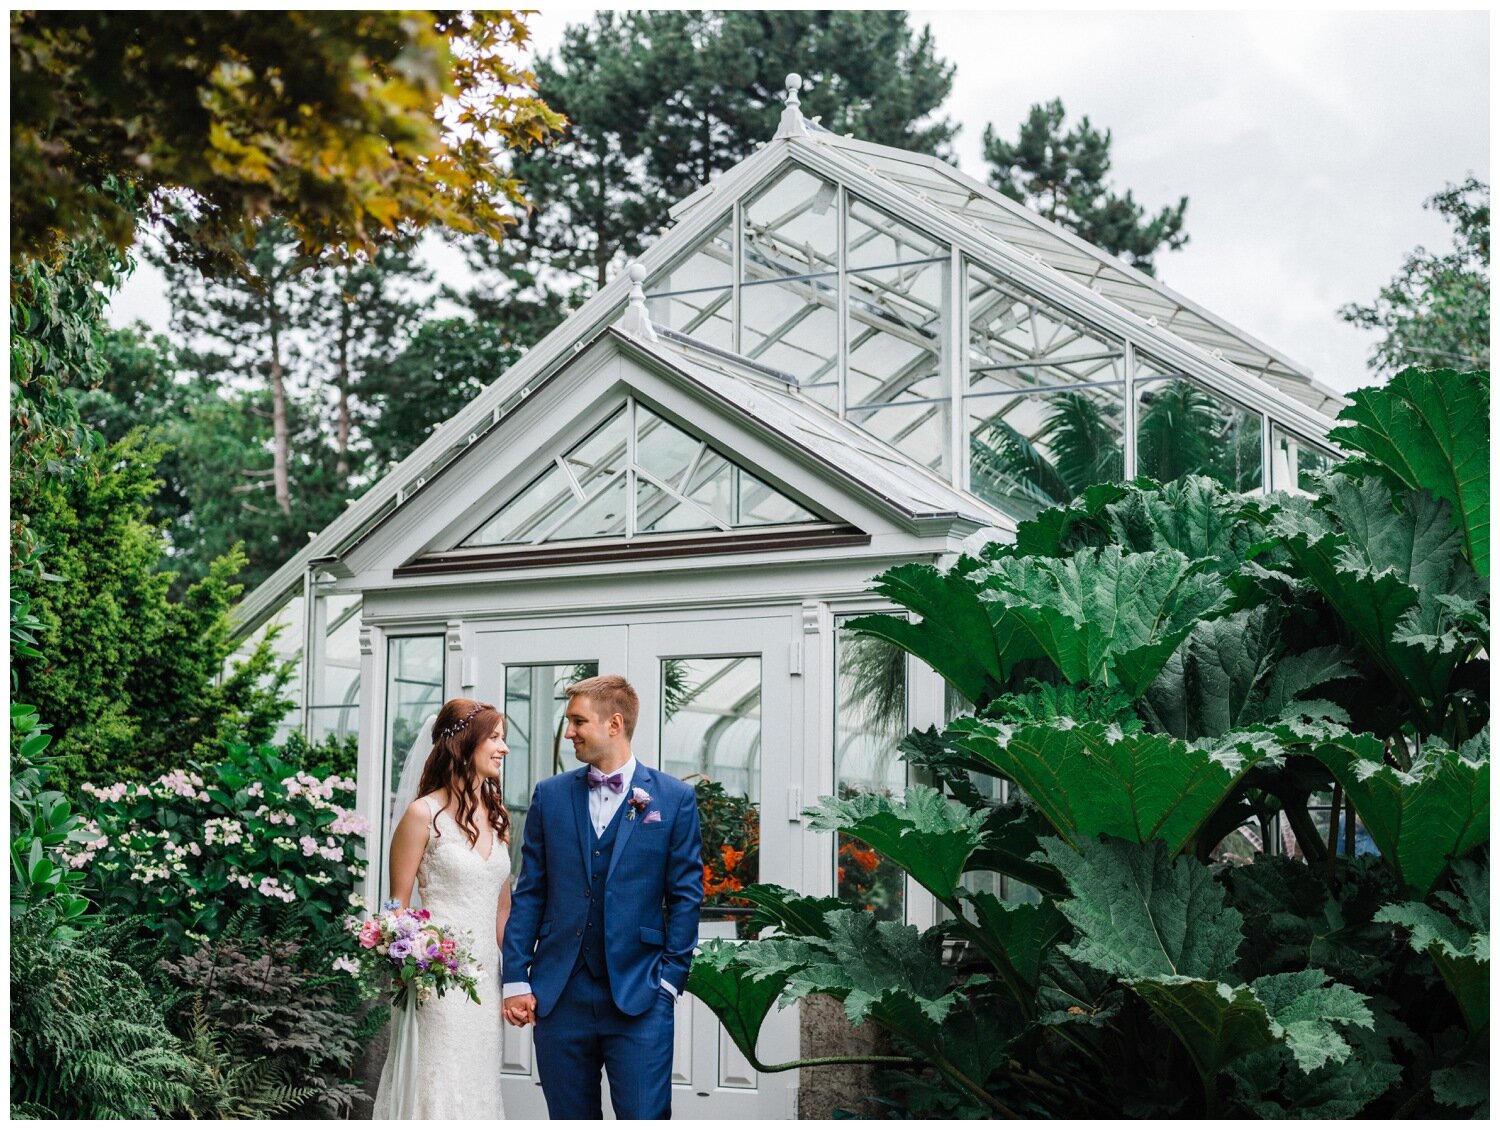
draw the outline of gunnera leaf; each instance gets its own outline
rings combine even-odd
[[[1105,524],[1113,542],[1133,552],[1145,552],[1164,549],[1176,550],[1192,560],[1209,560],[1217,573],[1237,573],[1258,533],[1248,524],[1243,500],[1209,477],[1198,475],[1183,477],[1151,490],[1136,485],[1105,507]]]
[[[830,911],[847,909],[847,903],[835,897],[821,897],[807,896],[775,884],[753,884],[738,891],[738,896],[752,902],[757,908],[750,921],[752,930],[768,926],[776,927],[786,934],[825,938],[829,935],[825,917]]]
[[[724,939],[708,939],[694,957],[685,991],[697,996],[709,1006],[741,1052],[759,1070],[766,1070],[757,1055],[758,1034],[770,1009],[786,988],[789,977],[766,970],[753,971],[737,960],[742,948]]]
[[[1342,1062],[1349,1054],[1350,1046],[1336,1026],[1349,1024],[1372,1030],[1374,1018],[1363,997],[1348,986],[1331,982],[1326,973],[1316,968],[1268,975],[1252,981],[1251,986],[1279,1030],[1279,1034],[1302,1070],[1311,1072],[1329,1062]]]
[[[1466,1112],[1472,1118],[1489,1119],[1489,1081],[1488,1062],[1470,1062],[1432,1072],[1431,1083],[1434,1096],[1440,1104]]]
[[[1011,557],[999,560],[973,575],[981,586],[980,599],[988,604],[997,649],[1014,662],[1039,656],[1051,660],[1067,682],[1115,685],[1133,697],[1141,694],[1195,623],[1224,611],[1231,597],[1222,579],[1174,550],[1127,555],[1117,545],[1082,551],[1067,559]]]
[[[960,891],[960,897],[973,914],[975,920],[961,919],[945,925],[954,936],[968,938],[985,954],[1013,987],[1024,991],[1022,995],[1028,1007],[1037,987],[1043,962],[1053,943],[1068,931],[1068,923],[1051,902],[1007,903],[987,891]]]
[[[981,602],[971,560],[963,560],[946,572],[925,564],[906,564],[889,569],[875,578],[873,589],[919,616],[917,621],[881,614],[853,618],[845,623],[845,629],[888,641],[922,660],[953,684],[970,701],[981,705],[1000,690],[1010,673],[998,652],[988,612]]]
[[[1361,466],[1379,474],[1393,487],[1424,490],[1449,503],[1454,526],[1462,533],[1468,555],[1478,573],[1489,575],[1489,373],[1407,368],[1383,385],[1356,390],[1338,418],[1343,424],[1330,432],[1330,438],[1346,449],[1365,453]]]
[[[1260,1119],[1347,1119],[1357,1116],[1401,1078],[1401,1067],[1391,1060],[1386,1041],[1370,1036],[1353,1041],[1354,1052],[1340,1063],[1329,1063],[1311,1072],[1300,1070],[1288,1048],[1278,1045],[1244,1056],[1226,1068],[1235,1082],[1237,1101]]]
[[[961,803],[949,799],[929,786],[911,785],[901,800],[868,792],[845,798],[823,797],[817,806],[807,810],[812,831],[840,831],[861,840],[905,870],[910,876],[941,899],[951,899],[970,855],[980,846],[987,813],[972,811]]]
[[[1375,916],[1376,921],[1401,926],[1409,932],[1408,942],[1413,950],[1430,956],[1444,980],[1454,994],[1471,1031],[1479,1032],[1489,1024],[1489,873],[1487,865],[1468,859],[1454,863],[1456,894],[1440,890],[1434,897],[1445,906],[1447,913],[1428,904],[1412,902],[1385,906]]]
[[[1185,857],[1174,861],[1166,844],[1158,840],[1141,845],[1108,838],[1083,841],[1077,851],[1058,840],[1043,841],[1044,858],[1062,874],[1072,897],[1057,904],[1077,932],[1074,943],[1061,947],[1071,957],[1121,978],[1179,977],[1220,980],[1232,970],[1242,938],[1240,913],[1224,904],[1224,893],[1206,866]]]
[[[1351,799],[1360,818],[1399,881],[1425,896],[1452,859],[1461,858],[1488,839],[1489,799],[1488,726],[1483,733],[1483,760],[1477,762],[1459,752],[1429,744],[1407,773],[1384,763],[1384,745],[1371,735],[1346,733],[1314,743],[1310,752],[1327,767]]]
[[[1012,726],[962,717],[950,725],[947,736],[956,745],[994,766],[999,773],[1016,782],[1062,837],[1075,844],[1103,834],[1142,843],[1160,839],[1175,853],[1181,850],[1254,762],[1273,752],[1269,742],[1259,751],[1249,742],[1200,747],[1162,734],[1125,733],[1099,722],[1068,726]]]
[[[1386,485],[1376,477],[1354,480],[1337,473],[1325,477],[1326,495],[1317,507],[1296,499],[1282,499],[1270,520],[1270,530],[1364,649],[1385,673],[1417,703],[1437,704],[1446,693],[1462,654],[1409,642],[1424,634],[1440,638],[1457,620],[1438,598],[1444,596],[1478,597],[1480,583],[1459,553],[1460,541],[1447,522],[1443,504],[1422,494],[1406,494],[1399,510]]]
[[[986,804],[986,799],[972,780],[970,773],[977,773],[993,776],[992,766],[954,747],[934,726],[924,730],[913,729],[898,745],[897,750],[913,769],[930,774],[942,782],[959,802],[972,809],[976,809]]]

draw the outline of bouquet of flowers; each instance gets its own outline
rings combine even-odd
[[[360,922],[357,918],[347,920],[359,943],[358,957],[364,977],[394,987],[393,1005],[400,1010],[413,998],[418,1008],[435,994],[440,997],[453,988],[466,994],[475,1004],[481,1003],[477,991],[478,975],[482,970],[472,952],[472,938],[465,932],[457,932],[432,922],[428,910],[404,908],[394,901],[387,901],[379,915]]]

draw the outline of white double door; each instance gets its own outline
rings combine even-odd
[[[759,869],[748,878],[797,887],[802,861],[801,825],[797,822],[800,793],[790,783],[800,779],[791,654],[793,622],[790,610],[785,615],[622,623],[593,627],[478,627],[474,634],[476,697],[503,705],[509,721],[505,792],[514,825],[514,862],[518,864],[529,797],[538,780],[578,766],[570,745],[561,738],[566,685],[593,674],[623,673],[636,689],[642,704],[632,747],[643,764],[695,781],[701,776],[720,785],[727,796],[749,798],[758,816]],[[679,1003],[674,1017],[673,1108],[675,1117],[725,1119],[792,1117],[797,1072],[756,1073],[704,1003],[690,995]],[[510,1118],[546,1118],[546,1110],[535,1069],[530,1030],[506,1028],[502,1069],[505,1109]],[[768,1017],[756,1052],[763,1063],[786,1062],[799,1054],[798,1011],[795,1007]],[[734,924],[707,910],[699,936],[734,936]],[[605,1085],[605,1115],[613,1117]]]

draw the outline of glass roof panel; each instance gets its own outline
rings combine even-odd
[[[815,382],[835,371],[837,363],[837,291],[835,275],[823,280],[803,280],[744,286],[741,291],[741,347],[745,357],[789,374],[800,381]]]
[[[1072,391],[1023,393],[969,398],[966,405],[970,452],[970,489],[977,495],[1017,517],[1028,518],[1048,507],[1066,502],[1092,484],[1119,480],[1123,472],[1123,384]]]
[[[871,434],[883,440],[915,462],[945,475],[948,464],[948,401],[939,402],[876,408],[858,408],[851,405],[848,412],[849,420]]]
[[[1264,478],[1261,415],[1246,411],[1181,373],[1173,373],[1160,363],[1144,357],[1150,379],[1137,379],[1137,472],[1164,482],[1188,474],[1205,475],[1238,492],[1258,491]]]
[[[733,350],[732,290],[726,289],[721,291],[699,291],[669,296],[647,296],[648,315],[653,323],[692,337],[704,343],[721,349]]]
[[[628,455],[628,426],[626,412],[624,407],[564,457],[564,462],[581,488],[587,493],[592,493],[591,488],[596,481],[615,475],[624,468]]]
[[[846,228],[846,265],[848,270],[855,271],[946,255],[946,245],[866,204],[852,196],[849,200]]]
[[[704,511],[678,498],[642,477],[637,481],[637,527],[642,532],[656,533],[710,530],[723,528]]]
[[[703,443],[665,420],[644,406],[637,404],[637,438],[636,461],[638,466],[666,484],[675,488],[680,487],[682,478],[704,447]]]
[[[732,221],[726,220],[720,228],[700,242],[698,246],[647,281],[645,288],[647,295],[692,290],[726,288],[733,283]]]
[[[998,393],[1031,387],[1124,380],[1124,347],[1120,341],[1020,289],[1001,276],[972,263],[968,267],[970,392]]]
[[[744,282],[768,278],[837,272],[837,186],[795,166],[744,207],[745,240],[743,250]]]

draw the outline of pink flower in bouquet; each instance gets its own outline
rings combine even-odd
[[[457,948],[457,942],[453,939],[449,938],[441,941],[440,946],[440,951],[445,958],[450,957],[454,954]]]
[[[381,941],[381,932],[377,923],[373,920],[367,920],[363,925],[359,934],[359,944],[365,948],[373,948]]]

